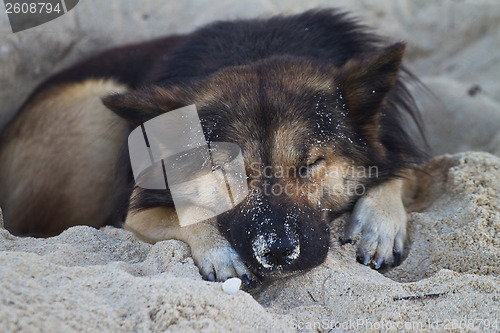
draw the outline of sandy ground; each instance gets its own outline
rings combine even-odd
[[[152,245],[141,242],[125,230],[108,227],[98,230],[88,227],[74,227],[56,237],[48,239],[17,238],[0,229],[0,326],[3,332],[27,331],[36,328],[42,331],[94,330],[105,331],[218,331],[291,331],[295,328],[309,330],[349,329],[353,331],[401,327],[425,330],[455,328],[483,331],[500,324],[500,268],[500,199],[500,158],[484,153],[468,153],[438,157],[427,165],[426,170],[431,176],[422,176],[418,199],[415,204],[417,211],[411,213],[410,243],[408,256],[401,266],[381,274],[355,262],[355,246],[340,246],[336,240],[325,263],[312,271],[265,285],[251,295],[240,290],[234,297],[223,293],[220,283],[210,283],[202,280],[185,244],[176,240],[165,241]],[[340,219],[332,223],[332,233],[336,234],[344,222]]]
[[[52,239],[16,238],[0,227],[0,332],[32,331],[171,331],[176,332],[265,331],[376,331],[401,328],[417,331],[500,331],[500,159],[500,134],[500,7],[495,0],[455,1],[339,1],[333,4],[352,11],[382,34],[408,42],[407,65],[422,79],[434,96],[419,89],[414,92],[422,109],[430,144],[436,157],[425,166],[429,176],[421,176],[419,195],[411,208],[408,254],[401,266],[381,273],[356,263],[354,245],[341,246],[335,241],[325,263],[310,272],[271,283],[250,294],[240,291],[234,296],[223,294],[220,283],[209,283],[202,280],[185,244],[172,240],[151,245],[142,242],[126,231],[109,227],[98,230],[88,227],[75,227]],[[187,32],[200,25],[217,19],[299,12],[308,8],[331,6],[330,1],[281,1],[259,0],[249,3],[219,0],[215,2],[197,0],[187,3],[168,1],[109,1],[85,0],[69,13],[40,27],[15,34],[10,32],[6,15],[0,14],[0,128],[5,123],[35,85],[53,72],[97,51],[111,46],[176,32]],[[334,241],[343,225],[342,218],[331,223]]]

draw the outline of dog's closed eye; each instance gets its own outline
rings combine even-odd
[[[325,158],[323,157],[317,157],[312,163],[308,163],[299,167],[298,172],[298,176],[302,178],[302,177],[306,177],[309,176],[314,168],[317,167],[322,164],[323,161],[325,161]]]

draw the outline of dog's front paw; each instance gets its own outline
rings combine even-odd
[[[355,235],[361,233],[362,236],[358,246],[357,255],[358,261],[365,265],[373,263],[375,269],[379,269],[386,264],[399,265],[401,260],[406,240],[406,232],[407,214],[404,208],[401,196],[401,186],[399,180],[394,180],[387,184],[382,185],[372,190],[358,200],[350,217],[346,225],[343,238],[341,239],[343,243],[350,243]]]
[[[192,255],[195,262],[198,267],[203,278],[210,281],[224,281],[232,277],[237,277],[242,280],[247,288],[251,288],[260,281],[250,272],[237,253],[230,245],[217,245],[219,246],[208,247],[192,248]]]

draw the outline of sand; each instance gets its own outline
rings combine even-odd
[[[356,263],[354,245],[341,246],[336,239],[325,263],[309,272],[263,285],[251,295],[242,291],[233,296],[223,293],[221,283],[210,283],[202,280],[185,244],[176,240],[163,241],[153,245],[140,242],[128,231],[111,227],[98,230],[83,226],[73,227],[56,237],[47,239],[17,238],[0,229],[0,326],[3,332],[38,329],[42,331],[94,330],[119,332],[136,331],[254,331],[289,331],[295,328],[328,330],[332,328],[375,329],[382,327],[396,328],[402,325],[418,329],[461,327],[482,331],[500,323],[499,233],[500,229],[500,158],[486,153],[467,153],[437,157],[426,166],[426,170],[432,177],[432,182],[423,174],[417,203],[418,211],[410,214],[410,243],[408,256],[402,265],[383,274]],[[332,223],[332,234],[337,234],[343,223],[342,218]]]
[[[339,1],[335,4],[354,12],[380,33],[408,42],[406,63],[433,93],[434,97],[419,87],[414,91],[422,112],[434,158],[424,167],[430,176],[421,175],[418,195],[410,208],[408,253],[400,267],[379,272],[356,263],[354,245],[342,246],[336,241],[343,224],[342,218],[332,222],[333,245],[324,264],[306,273],[265,284],[251,294],[241,291],[231,296],[223,292],[221,283],[210,283],[202,280],[185,244],[174,239],[153,245],[142,242],[125,230],[108,227],[99,230],[83,226],[73,227],[56,237],[44,239],[14,237],[0,226],[0,332],[32,331],[37,332],[97,331],[108,332],[210,332],[233,331],[239,332],[322,331],[382,331],[402,328],[408,331],[500,331],[500,142],[500,33],[500,8],[495,0],[455,1]],[[0,129],[36,84],[55,71],[99,50],[115,45],[176,32],[187,32],[200,25],[216,19],[299,12],[305,9],[328,5],[329,1],[281,1],[260,0],[249,3],[219,0],[215,2],[196,0],[189,3],[148,1],[125,2],[88,0],[78,4],[73,11],[38,28],[12,35],[5,15],[0,15]]]

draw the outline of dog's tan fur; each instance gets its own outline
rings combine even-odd
[[[252,274],[241,260],[229,243],[220,233],[215,220],[211,220],[186,226],[180,226],[174,208],[157,207],[138,212],[129,212],[124,225],[124,228],[134,233],[142,240],[153,243],[164,240],[171,239],[175,239],[183,241],[189,244],[192,256],[202,275],[207,276],[212,272],[217,272],[217,280],[224,280],[230,277],[243,275],[252,276]]]
[[[0,204],[4,209],[6,226],[13,234],[54,235],[71,226],[85,224],[97,227],[102,226],[117,203],[113,192],[117,185],[114,175],[118,162],[120,151],[127,134],[126,122],[106,109],[99,98],[113,92],[121,92],[127,89],[124,85],[118,84],[111,80],[88,80],[83,82],[52,87],[41,92],[30,101],[0,137]]]

